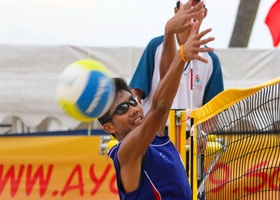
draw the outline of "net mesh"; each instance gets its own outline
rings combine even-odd
[[[199,182],[197,192],[199,198],[212,199],[280,199],[280,102],[279,98],[280,94],[280,78],[256,87],[241,90],[235,89],[225,91],[220,94],[210,102],[201,108],[196,110],[192,114],[196,135],[196,144],[197,153],[196,157],[198,165],[197,173]]]

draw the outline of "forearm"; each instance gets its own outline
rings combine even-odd
[[[200,39],[206,34],[212,30],[208,28],[200,33],[196,34],[198,29],[198,22],[195,22],[189,37],[185,44],[181,46],[180,51],[176,51],[175,57],[171,64],[171,65],[166,74],[161,80],[156,91],[153,99],[152,106],[162,109],[163,113],[165,112],[164,108],[166,109],[170,109],[178,89],[185,62],[195,59],[199,60],[203,62],[208,62],[208,60],[198,55],[199,52],[206,52],[213,51],[213,48],[205,47],[207,48],[201,47],[201,46],[215,39],[211,37],[204,39]]]
[[[149,112],[152,116],[150,120],[156,119],[160,119],[164,120],[166,116],[170,109],[179,86],[183,71],[185,62],[195,59],[199,60],[203,62],[209,62],[197,54],[200,52],[206,52],[213,51],[213,48],[201,48],[201,46],[215,39],[212,37],[204,39],[200,39],[206,34],[212,30],[208,29],[196,35],[198,28],[198,22],[195,22],[193,26],[192,30],[185,44],[181,46],[180,51],[176,51],[176,54],[166,74],[160,81],[155,92],[152,102],[151,108]],[[157,127],[154,127],[158,130],[162,124],[159,123]]]
[[[176,53],[176,44],[175,37],[173,33],[169,33],[167,29],[164,38],[163,47],[160,64],[160,79],[162,79],[164,77],[174,58]]]
[[[161,80],[158,85],[158,87],[156,91],[155,92],[152,105],[157,105],[155,106],[159,109],[160,108],[170,110],[174,98],[177,92],[179,85],[181,77],[183,71],[184,63],[181,58],[179,52],[177,51],[175,56],[166,74]]]

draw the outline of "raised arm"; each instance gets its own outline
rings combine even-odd
[[[180,8],[181,9],[177,10],[179,8],[174,8],[175,15],[170,19],[167,22],[165,26],[165,32],[164,36],[163,49],[160,64],[160,78],[164,77],[174,58],[176,54],[176,47],[175,34],[182,34],[182,33],[187,35],[189,34],[185,32],[189,32],[191,28],[191,19],[195,18],[199,18],[200,15],[203,15],[204,11],[200,8],[203,4],[203,2],[198,3],[198,4],[191,9],[191,6],[192,0],[189,0],[187,4],[183,5],[180,1]],[[184,43],[184,41],[179,41],[180,43]]]
[[[118,154],[118,158],[121,170],[120,174],[123,187],[126,192],[132,192],[139,184],[141,165],[143,156],[145,154],[146,150],[153,140],[162,123],[162,120],[166,120],[179,85],[184,66],[184,62],[179,52],[177,51],[174,59],[166,74],[160,82],[155,92],[150,110],[149,110],[141,124],[127,134],[119,148]],[[184,45],[184,54],[182,55],[186,60],[197,59],[199,58],[198,52],[204,52],[213,51],[213,48],[200,48],[200,46],[214,40],[214,38],[209,38],[202,40],[201,39],[204,35],[211,31],[211,29],[207,29],[207,30],[197,34],[198,22],[195,22],[191,31],[190,37]]]
[[[203,2],[198,3],[196,6],[191,9],[191,6],[192,0],[188,0],[190,1],[188,3],[184,5],[180,2],[180,10],[176,6],[174,9],[175,15],[166,23],[162,54],[161,53],[160,70],[160,79],[162,79],[165,75],[171,65],[171,64],[175,57],[177,49],[176,46],[176,38],[175,40],[176,35],[174,34],[181,34],[185,35],[184,38],[188,38],[189,32],[191,28],[191,19],[195,18],[199,18],[199,15],[203,15],[203,11],[201,8]],[[166,123],[168,116],[167,117],[167,118],[161,119],[162,123],[159,129],[158,134],[162,136],[163,134],[164,136],[164,130]],[[182,41],[178,42],[182,43]]]
[[[184,62],[182,59],[179,51],[177,51],[174,59],[171,65],[166,74],[160,82],[155,92],[150,110],[149,110],[144,119],[143,123],[130,132],[132,134],[127,135],[129,142],[124,141],[122,146],[126,146],[129,149],[126,149],[126,156],[131,156],[132,158],[139,157],[144,153],[147,148],[154,138],[162,123],[162,120],[167,120],[168,115],[179,85],[184,66]],[[213,51],[213,48],[201,48],[200,46],[215,39],[211,37],[202,40],[201,38],[212,30],[208,29],[198,34],[196,34],[198,27],[198,22],[195,22],[192,28],[191,33],[188,39],[184,45],[184,55],[186,60],[200,59],[199,52],[206,52]]]

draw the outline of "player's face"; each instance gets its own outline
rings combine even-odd
[[[108,120],[108,121],[112,120],[112,116],[115,114],[119,115],[123,115],[127,113],[129,109],[130,106],[136,107],[138,103],[138,99],[137,96],[133,95],[132,94],[127,102],[124,102],[118,105],[117,106],[111,115],[109,115]]]
[[[126,91],[121,91],[116,94],[116,98],[110,110],[110,121],[113,126],[114,127],[116,132],[115,134],[121,133],[122,134],[126,134],[136,127],[142,123],[144,117],[143,112],[142,106],[138,103],[138,101],[137,97]],[[121,136],[124,137],[125,135]]]

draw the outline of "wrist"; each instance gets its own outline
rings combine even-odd
[[[171,22],[170,23],[170,19],[166,24],[165,26],[165,30],[163,31],[165,31],[165,35],[172,35],[175,33],[171,30],[173,30],[173,26]]]

